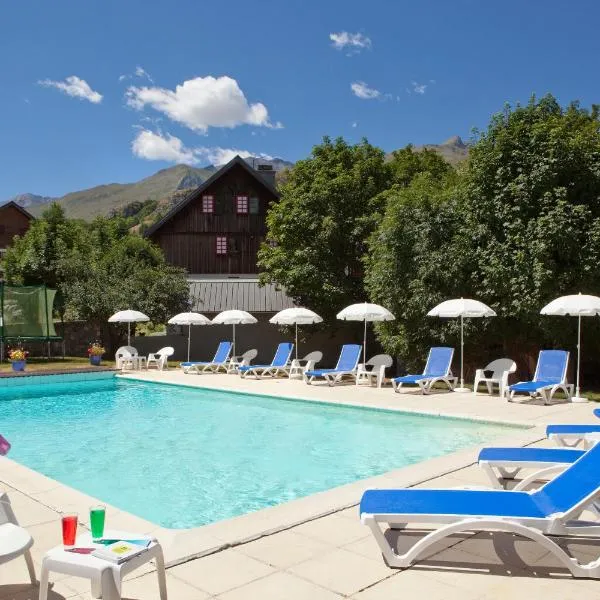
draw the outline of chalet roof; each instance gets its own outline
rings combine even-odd
[[[0,206],[0,210],[1,210],[7,207],[11,207],[15,208],[28,218],[30,220],[34,220],[34,216],[14,201],[10,201],[6,203],[1,205]]]
[[[248,172],[259,183],[272,194],[279,199],[279,194],[273,186],[254,169],[247,164],[238,154],[234,158],[218,170],[198,187],[187,195],[183,200],[172,208],[161,220],[156,223],[145,232],[145,237],[150,236],[158,230],[191,202],[200,197],[207,188],[224,175],[236,166],[240,166]]]
[[[205,313],[216,313],[230,309],[236,309],[245,310],[251,313],[272,313],[295,306],[293,300],[282,290],[271,284],[259,286],[257,278],[219,278],[209,277],[189,281],[192,306],[190,310]]]

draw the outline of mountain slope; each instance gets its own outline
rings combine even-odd
[[[179,189],[196,187],[211,175],[211,171],[182,165],[177,165],[170,168],[164,169],[151,176],[134,183],[126,184],[109,184],[71,193],[55,199],[65,210],[68,217],[90,220],[99,215],[108,216],[112,211],[117,211],[134,202],[143,202],[150,199],[160,201]],[[30,208],[35,217],[43,211],[45,205],[36,205]]]
[[[469,146],[463,142],[460,136],[453,136],[441,144],[427,144],[419,146],[414,146],[414,151],[419,151],[423,149],[433,150],[439,154],[448,162],[454,166],[467,159],[469,151]],[[392,152],[386,155],[386,160],[391,160],[392,156]]]

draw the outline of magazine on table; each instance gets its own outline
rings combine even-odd
[[[137,540],[105,540],[112,542],[98,547],[92,552],[92,556],[118,564],[120,564],[148,550],[152,540],[141,539]]]

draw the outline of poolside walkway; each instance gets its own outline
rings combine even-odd
[[[368,529],[360,524],[355,506],[363,489],[374,482],[386,486],[447,487],[489,484],[482,471],[473,463],[478,449],[469,449],[354,484],[202,528],[174,533],[110,507],[107,518],[110,527],[155,533],[164,544],[171,567],[166,571],[170,600],[199,600],[210,597],[225,600],[330,600],[350,597],[355,600],[387,600],[423,597],[432,600],[532,599],[544,596],[547,600],[600,599],[600,581],[572,579],[543,548],[510,534],[465,534],[442,542],[415,566],[402,571],[386,567]],[[186,376],[174,371],[136,375],[148,379],[330,402],[529,424],[533,429],[513,431],[502,443],[547,445],[541,427],[548,422],[600,423],[592,414],[593,404],[559,404],[551,406],[509,404],[495,397],[439,393],[426,397],[370,388],[311,386],[292,381],[245,381],[233,376]],[[13,503],[18,518],[36,539],[33,551],[38,573],[43,553],[60,541],[59,510],[86,509],[92,499],[5,459],[0,462],[0,478]],[[0,599],[24,600],[37,598],[37,590],[26,584],[27,576],[24,561],[19,560],[0,566]],[[154,600],[158,598],[156,578],[150,567],[124,583],[123,597],[127,599]],[[56,576],[49,600],[91,598],[86,580]],[[600,540],[568,545],[573,555],[591,562],[600,556]],[[398,543],[413,542],[421,533],[415,526]]]

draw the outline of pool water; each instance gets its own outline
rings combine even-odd
[[[0,432],[12,443],[11,458],[43,474],[140,517],[169,528],[189,528],[243,514],[458,450],[508,432],[508,426],[280,399],[272,397],[123,380],[113,379],[18,386],[0,390]]]

